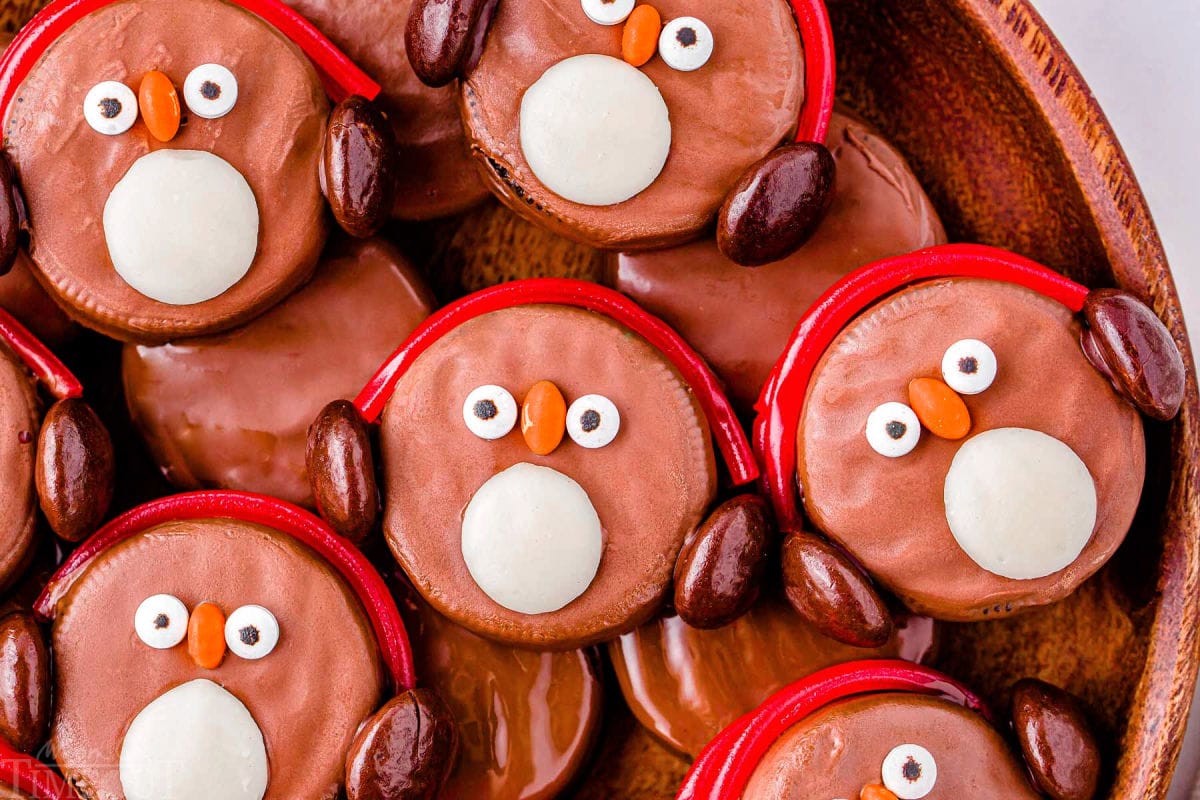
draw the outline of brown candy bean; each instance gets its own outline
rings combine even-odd
[[[15,611],[0,619],[0,683],[6,689],[0,696],[0,734],[20,752],[31,753],[47,739],[50,710],[50,664],[48,650],[41,631],[31,614]]]
[[[16,258],[19,247],[23,213],[23,201],[11,165],[6,157],[0,156],[0,275],[8,273]]]
[[[846,555],[826,541],[812,534],[801,532],[788,535],[783,544],[782,563],[785,596],[796,611],[825,635],[844,643],[864,648],[882,646],[892,637],[894,624],[890,612],[870,581]]]
[[[495,0],[415,0],[410,11],[405,32],[406,50],[413,70],[424,83],[433,87],[444,86],[468,71],[478,59],[486,31],[496,8]]]
[[[713,512],[682,550],[676,562],[674,574],[674,605],[681,619],[692,627],[708,629],[720,627],[745,614],[757,598],[762,580],[771,533],[768,510],[763,499],[755,495],[743,495],[728,500]]]
[[[365,423],[352,403],[339,399],[327,405],[309,428],[306,455],[306,465],[318,510],[336,532],[356,543],[361,542],[375,526],[379,504],[371,442]]]
[[[1025,760],[1041,790],[1055,800],[1089,800],[1095,795],[1099,777],[1100,761],[1099,749],[1077,700],[1067,692],[1039,680],[1026,679],[1014,684],[1012,714],[1015,729]]]
[[[336,221],[350,235],[361,238],[373,236],[390,219],[397,176],[396,149],[391,126],[375,105],[360,96],[353,96],[338,104],[330,114],[323,156],[322,171],[326,195]]]
[[[1113,289],[1101,289],[1090,292],[1083,308],[1088,325],[1082,335],[1083,350],[1091,363],[1112,382],[1117,391],[1148,417],[1165,421],[1175,417],[1183,402],[1186,380],[1184,363],[1175,342],[1167,328],[1148,306],[1131,294]]]
[[[35,477],[42,511],[55,532],[66,541],[79,541],[94,531],[102,521],[112,498],[115,469],[113,446],[107,430],[90,406],[78,399],[66,399],[55,404],[45,416],[39,436]]]
[[[455,765],[458,746],[458,733],[450,711],[443,701],[430,689],[416,689],[404,693],[390,701],[364,724],[352,743],[346,762],[346,793],[348,800],[420,800],[435,798]]]
[[[783,259],[799,248],[815,231],[831,202],[835,184],[836,164],[828,149],[818,143],[798,143],[778,148],[747,171],[727,197],[720,210],[717,228],[717,242],[722,254],[742,266],[758,266]]]

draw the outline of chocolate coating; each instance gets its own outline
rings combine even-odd
[[[804,532],[788,534],[783,544],[781,569],[785,597],[795,610],[825,635],[844,643],[860,647],[878,647],[892,637],[892,616],[886,605],[869,580],[838,548],[817,536]]]
[[[672,325],[704,356],[726,383],[730,396],[740,408],[748,412],[801,315],[833,282],[868,262],[945,242],[946,236],[936,213],[901,154],[869,127],[843,113],[834,112],[827,141],[837,167],[835,188],[828,212],[809,241],[786,260],[749,270],[726,259],[711,238],[667,250],[619,254],[611,260],[611,284]]]
[[[1013,687],[1013,724],[1021,749],[1039,787],[1054,800],[1090,800],[1096,793],[1100,769],[1100,751],[1086,718],[1076,699],[1064,691],[1044,682],[1025,678]]]
[[[897,657],[919,662],[927,660],[935,646],[937,628],[929,618],[911,617],[898,620],[895,636],[880,648],[862,649],[844,645],[821,635],[773,593],[765,595],[748,613],[724,628],[705,631],[688,626],[676,615],[663,616],[609,643],[607,647],[624,698],[640,722],[667,745],[691,757],[727,725],[754,708],[779,689],[824,667],[856,659]]]
[[[521,150],[519,126],[521,98],[549,67],[569,57],[588,53],[621,57],[622,26],[601,26],[590,21],[576,2],[560,4],[534,0],[504,0],[499,4],[479,63],[463,83],[462,106],[468,140],[493,191],[513,210],[566,236],[597,247],[636,249],[665,246],[690,241],[711,225],[725,197],[746,169],[793,135],[804,98],[804,54],[790,5],[782,0],[751,3],[716,0],[662,0],[654,4],[665,22],[680,16],[698,16],[710,26],[716,45],[709,63],[695,72],[678,72],[657,57],[641,69],[659,89],[670,113],[672,143],[665,167],[653,184],[630,200],[602,208],[569,202],[547,190],[535,177]]]
[[[404,49],[405,29],[413,0],[284,0],[318,26],[332,40],[383,87],[383,93],[374,101],[389,118],[397,148],[398,173],[392,215],[399,219],[421,220],[454,214],[480,203],[489,192],[478,176],[466,144],[459,113],[457,84],[436,89],[424,85],[413,71]]]
[[[0,734],[20,752],[31,753],[46,740],[51,708],[51,677],[50,656],[40,628],[31,614],[23,612],[12,612],[0,619],[0,674],[4,691],[0,693]]]
[[[36,522],[35,462],[41,410],[33,380],[24,364],[4,344],[0,344],[0,442],[5,442],[0,459],[0,483],[5,489],[0,495],[0,588],[7,588],[20,576],[32,557]]]
[[[118,770],[105,766],[118,764],[124,734],[136,714],[165,691],[201,676],[217,682],[244,704],[263,733],[271,775],[264,800],[334,797],[343,781],[345,756],[360,725],[375,711],[385,682],[376,641],[362,606],[346,584],[328,563],[291,537],[254,524],[222,519],[167,523],[123,541],[98,555],[61,599],[53,631],[56,709],[51,731],[53,750],[66,778],[80,786],[93,800],[123,799]],[[134,612],[143,599],[155,593],[171,593],[191,609],[204,600],[217,603],[226,614],[246,604],[262,604],[278,619],[281,632],[277,648],[260,661],[245,660],[230,653],[216,670],[201,670],[191,661],[184,643],[163,651],[148,647],[133,633]]]
[[[323,406],[334,398],[352,398],[389,353],[428,315],[434,301],[415,269],[389,243],[378,240],[340,242],[331,249],[314,281],[259,319],[230,333],[158,346],[126,345],[123,360],[123,376],[130,413],[167,478],[184,488],[218,487],[259,492],[309,506],[313,501],[305,467],[306,431]]]
[[[67,342],[77,333],[78,328],[37,282],[33,274],[33,265],[25,251],[19,250],[11,270],[0,278],[0,305],[11,314],[45,344],[54,348]]]
[[[384,471],[385,534],[395,556],[426,600],[455,622],[492,639],[521,646],[560,650],[598,642],[634,628],[658,609],[670,585],[673,567],[687,535],[696,528],[716,493],[715,459],[707,420],[688,386],[658,350],[613,320],[580,309],[535,304],[492,312],[462,323],[428,349],[398,383],[381,419],[380,439]],[[462,513],[479,487],[494,475],[521,462],[553,468],[575,480],[589,496],[603,528],[603,552],[596,577],[582,595],[558,611],[533,616],[511,611],[495,603],[473,580],[463,559],[461,541]],[[494,384],[506,388],[519,403],[530,386],[541,380],[552,380],[569,402],[586,394],[602,394],[615,404],[621,416],[620,432],[606,448],[587,449],[567,440],[548,456],[534,456],[516,429],[497,441],[483,441],[469,432],[461,417],[464,398],[479,385]]]
[[[674,569],[674,606],[678,614],[690,625],[701,628],[717,628],[729,623],[747,611],[757,598],[766,565],[769,545],[774,537],[766,502],[758,495],[748,494],[732,498],[713,511],[683,549]]]
[[[559,796],[581,770],[600,729],[603,716],[602,683],[596,671],[593,654],[584,650],[550,653],[514,649],[475,635],[437,614],[408,587],[398,592],[398,601],[414,644],[418,671],[440,695],[452,711],[460,733],[459,760],[445,788],[445,796],[486,800],[547,800]]]
[[[973,800],[1036,800],[1041,796],[1033,790],[1018,759],[997,731],[978,714],[942,699],[913,694],[879,693],[837,702],[815,713],[788,729],[772,746],[754,772],[742,796],[743,800],[802,800],[816,798],[855,797],[866,784],[879,783],[883,759],[894,746],[907,743],[920,745],[929,751],[937,765],[937,782],[929,798],[969,798]]]
[[[844,548],[914,611],[949,620],[977,620],[1055,601],[1065,596],[1107,561],[1125,536],[1137,507],[1146,468],[1141,418],[1084,358],[1079,346],[1080,323],[1064,305],[1020,286],[987,280],[955,279],[918,284],[893,295],[862,313],[839,334],[814,370],[797,435],[798,471],[809,519]],[[1094,478],[1098,503],[1094,534],[1076,561],[1055,574],[1031,580],[1010,580],[986,571],[967,556],[954,540],[945,516],[944,479],[961,444],[923,433],[917,448],[903,458],[884,458],[871,449],[864,434],[867,417],[882,402],[907,400],[907,385],[912,378],[939,375],[943,354],[952,343],[969,338],[980,339],[994,351],[1000,368],[993,384],[983,393],[966,399],[973,422],[972,433],[1007,427],[1031,428],[1057,438],[1077,454]]]
[[[31,229],[30,253],[41,283],[79,321],[117,339],[160,341],[223,330],[251,319],[286,296],[311,274],[326,238],[327,217],[318,179],[319,160],[329,106],[314,68],[296,45],[258,17],[232,3],[215,0],[123,0],[90,13],[57,38],[22,83],[4,121],[5,146],[24,190]],[[248,273],[240,282],[214,299],[184,307],[160,303],[137,292],[116,273],[105,245],[103,211],[109,193],[139,157],[162,148],[209,151],[227,161],[245,177],[258,202],[260,221],[258,251]],[[226,116],[212,121],[192,115],[171,143],[158,142],[140,120],[126,133],[110,137],[96,132],[83,120],[82,105],[85,94],[101,80],[119,80],[134,88],[148,69],[159,69],[179,87],[192,69],[210,61],[230,66],[240,80],[237,106]]]

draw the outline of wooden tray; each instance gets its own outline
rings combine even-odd
[[[1120,285],[1149,299],[1173,331],[1190,365],[1191,359],[1177,294],[1144,198],[1111,129],[1079,74],[1045,24],[1025,0],[828,0],[838,42],[840,99],[884,131],[907,154],[942,216],[952,240],[981,242],[1011,248],[1094,286]],[[1103,736],[1110,798],[1164,798],[1177,757],[1196,677],[1200,610],[1197,472],[1199,399],[1193,374],[1182,414],[1172,426],[1148,425],[1147,487],[1135,526],[1115,559],[1074,596],[1056,606],[1005,621],[950,626],[940,665],[1004,707],[1009,682],[1033,674],[1080,692]],[[539,273],[599,278],[603,264],[599,254],[544,234],[491,204],[458,220],[392,231],[426,265],[443,298],[504,279]],[[610,679],[610,712],[593,766],[574,794],[580,798],[670,798],[687,766],[634,724]],[[31,0],[0,0],[0,29],[14,30],[37,4]],[[103,345],[78,367],[111,382],[117,373],[106,366],[117,348]],[[119,387],[112,383],[92,396],[120,417]],[[119,442],[119,450],[136,462],[138,447]],[[111,419],[116,437],[130,434],[120,418]],[[120,506],[141,499],[123,492]]]

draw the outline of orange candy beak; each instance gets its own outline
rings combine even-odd
[[[635,8],[626,21],[622,38],[622,54],[625,61],[635,67],[640,67],[647,63],[656,53],[659,37],[662,30],[662,21],[660,13],[651,5],[640,5]]]
[[[171,80],[162,72],[155,70],[146,73],[141,82],[138,93],[139,109],[143,120],[152,136],[162,142],[168,142],[174,138],[178,132],[181,121],[181,108],[177,92]]]
[[[878,784],[869,784],[862,789],[859,796],[860,800],[898,800],[895,794],[883,786]]]
[[[521,431],[530,450],[537,455],[547,455],[555,450],[560,443],[565,433],[566,409],[565,400],[561,392],[552,382],[543,380],[533,385],[525,397],[521,411]]]
[[[951,440],[963,439],[969,432],[971,427],[970,415],[965,403],[960,396],[943,381],[932,378],[918,378],[911,381],[908,388],[910,405],[924,427],[938,437]]]
[[[224,632],[226,619],[224,614],[215,603],[205,602],[196,606],[189,619],[187,637],[188,652],[197,666],[203,669],[216,669],[223,660],[226,648]]]

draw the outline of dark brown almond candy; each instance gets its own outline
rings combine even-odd
[[[359,96],[353,96],[338,104],[331,113],[324,147],[322,170],[325,192],[335,219],[346,232],[355,237],[364,238],[374,235],[390,218],[397,177],[396,150],[392,129],[386,118],[373,103]]]
[[[94,531],[102,521],[112,498],[115,468],[113,446],[107,430],[90,406],[78,399],[66,399],[54,404],[46,415],[39,435],[36,470],[36,484],[42,510],[54,531],[66,541],[79,541]]]
[[[1184,398],[1186,374],[1182,357],[1168,329],[1149,307],[1129,293],[1113,289],[1100,289],[1089,293],[1084,309],[1088,326],[1082,335],[1084,352],[1095,367],[1110,379],[1119,393],[1147,416],[1160,420],[1170,420],[1177,415]]]
[[[677,559],[674,574],[674,606],[681,619],[693,627],[707,629],[720,627],[733,621],[749,610],[757,598],[762,580],[771,533],[766,503],[756,495],[743,495],[728,500],[712,513],[685,546]]]
[[[374,528],[378,512],[378,494],[370,439],[365,423],[352,403],[341,399],[328,404],[309,428],[306,455],[306,465],[318,511],[338,533],[356,543],[361,542]]]
[[[417,689],[403,693],[389,702],[363,725],[351,745],[346,762],[346,793],[348,800],[420,800],[436,798],[454,766],[458,748],[458,733],[451,712],[437,694],[428,689]]]
[[[844,643],[860,647],[879,647],[888,642],[892,635],[894,623],[890,612],[868,578],[839,549],[817,536],[802,532],[788,535],[783,544],[782,571],[786,598],[796,611],[825,635]]]
[[[1100,768],[1099,748],[1078,701],[1070,694],[1050,684],[1035,679],[1023,679],[1013,686],[1012,716],[1016,734],[1026,761],[1039,788],[1053,800],[1090,800],[1096,793]]]
[[[17,611],[0,618],[0,685],[6,689],[0,695],[0,734],[20,752],[31,753],[47,739],[50,710],[50,664],[48,650],[41,631],[31,614]]]
[[[726,198],[720,210],[717,228],[717,242],[722,254],[742,266],[758,266],[780,260],[795,252],[815,231],[830,205],[835,185],[836,164],[828,149],[817,143],[798,143],[779,148],[750,168]]]
[[[14,262],[18,252],[23,213],[22,212],[23,204],[11,165],[6,157],[0,156],[0,275],[8,273]]]
[[[423,83],[433,87],[444,86],[458,77],[471,60],[477,60],[483,35],[495,9],[495,3],[488,0],[415,0],[412,5],[405,30],[406,51],[413,70]]]

